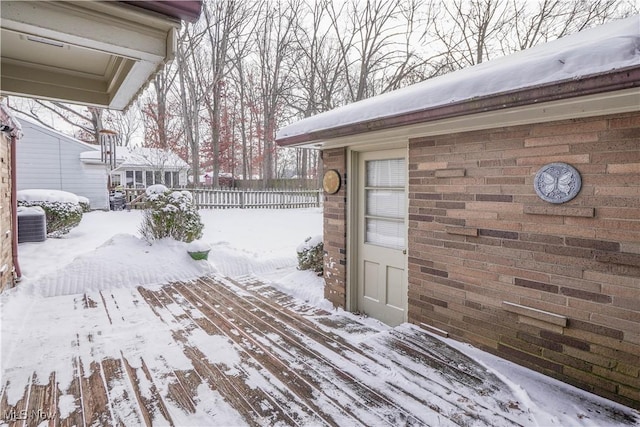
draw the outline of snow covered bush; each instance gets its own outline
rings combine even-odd
[[[298,269],[303,270],[312,270],[320,275],[323,271],[323,254],[324,254],[322,238],[321,236],[307,237],[304,242],[297,247],[298,265]]]
[[[31,207],[38,206],[44,210],[46,219],[47,237],[59,238],[81,223],[83,211],[77,196],[68,192],[56,190],[33,190],[22,190],[17,192],[17,199],[18,206],[25,207]]]
[[[90,202],[88,198],[81,196],[77,196],[79,201],[79,204],[82,209],[83,213],[91,212],[90,211]]]
[[[194,204],[191,193],[187,191],[176,191],[168,190],[164,185],[153,185],[146,189],[147,207],[143,214],[143,221],[140,227],[140,234],[150,243],[157,239],[170,237],[176,240],[189,243],[201,237],[204,225]]]

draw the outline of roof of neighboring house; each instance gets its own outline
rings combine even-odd
[[[69,141],[82,146],[89,150],[98,150],[101,148],[99,146],[82,141],[78,139],[37,122],[34,120],[21,115],[17,117],[17,122],[21,124],[22,128],[30,127],[34,127],[40,132],[47,134],[53,137]],[[20,142],[24,142],[22,139]]]
[[[22,129],[21,124],[16,118],[4,101],[0,101],[0,124],[9,127],[4,131],[9,133],[12,136],[18,139],[22,137]]]
[[[158,168],[177,170],[181,170],[188,169],[188,164],[176,154],[170,151],[156,148],[142,147],[131,148],[119,146],[116,149],[116,159],[117,169],[132,168],[147,168],[151,169]],[[99,148],[95,151],[89,151],[81,153],[81,160],[87,163],[99,162],[101,157],[101,152]]]
[[[281,145],[301,145],[323,140],[434,120],[505,108],[640,86],[640,16],[636,16],[613,22],[500,58],[348,105],[301,120],[278,130],[276,141]]]

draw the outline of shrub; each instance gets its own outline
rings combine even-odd
[[[37,206],[42,208],[45,213],[47,229],[47,237],[58,238],[67,233],[81,222],[83,211],[79,203],[78,197],[71,193],[55,190],[23,190],[18,192],[18,206],[27,207],[32,207]]]
[[[143,221],[140,227],[140,233],[150,244],[155,240],[170,237],[176,240],[189,243],[201,237],[204,225],[201,221],[199,213],[194,205],[191,193],[187,191],[172,191],[161,185],[154,185],[146,189],[147,207],[143,214]]]
[[[88,198],[82,196],[78,196],[79,204],[84,214],[85,213],[90,212],[91,208],[90,207],[90,202]]]
[[[315,237],[309,237],[301,244],[297,247],[298,265],[298,269],[303,270],[312,270],[320,275],[323,273],[323,254],[324,254],[322,238],[320,235]]]

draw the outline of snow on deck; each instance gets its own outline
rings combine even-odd
[[[217,276],[153,287],[123,288],[36,299],[24,317],[30,321],[14,325],[10,348],[3,348],[3,373],[0,394],[0,423],[7,425],[101,425],[251,425],[357,425],[500,426],[553,424],[554,417],[541,419],[523,398],[496,375],[460,352],[409,324],[381,332],[344,313],[329,313],[284,294],[248,275],[235,281]],[[596,401],[584,403],[584,418],[597,414],[621,425],[638,422],[632,414]]]

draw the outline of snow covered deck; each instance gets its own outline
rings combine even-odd
[[[0,424],[81,426],[140,425],[368,425],[491,426],[540,425],[530,407],[497,377],[466,356],[415,327],[404,325],[381,333],[350,317],[308,306],[249,277],[232,280],[219,277],[206,277],[193,282],[176,282],[160,287],[121,289],[45,298],[36,312],[9,337],[22,356],[3,374],[0,401]],[[613,408],[593,402],[584,406],[624,425],[635,421]],[[1,357],[12,357],[10,348]]]

